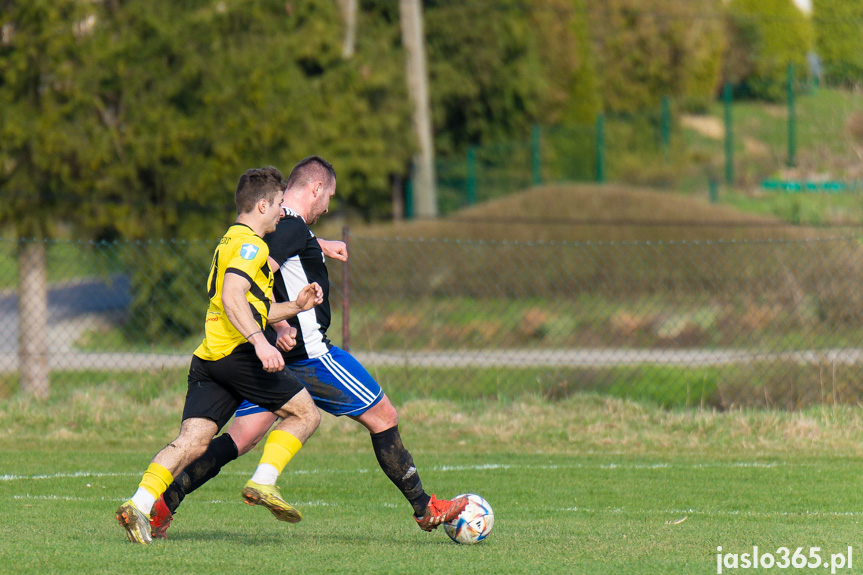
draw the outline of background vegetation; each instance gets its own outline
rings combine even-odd
[[[439,0],[424,4],[436,150],[447,181],[440,196],[454,208],[548,181],[607,179],[699,194],[721,173],[723,156],[736,161],[737,175],[711,203],[618,187],[541,188],[479,211],[471,207],[448,220],[370,229],[370,236],[459,237],[475,240],[616,241],[808,239],[842,233],[783,226],[776,219],[749,216],[717,206],[718,201],[794,224],[847,225],[862,211],[853,193],[834,201],[766,194],[758,186],[766,177],[853,181],[860,173],[863,107],[851,89],[854,68],[824,78],[839,87],[820,87],[808,68],[807,53],[824,45],[824,70],[847,57],[824,44],[852,14],[822,3],[810,20],[788,0],[667,2],[554,0],[458,2]],[[339,190],[334,211],[378,221],[392,215],[413,154],[397,3],[372,0],[359,2],[357,51],[349,58],[342,55],[343,23],[337,2],[322,0],[300,3],[226,1],[89,3],[5,1],[0,46],[0,100],[11,111],[0,119],[0,184],[9,201],[0,205],[6,232],[17,237],[60,237],[126,241],[171,238],[166,244],[142,244],[115,257],[115,270],[130,270],[131,300],[122,330],[129,346],[152,349],[154,340],[188,341],[199,330],[195,306],[168,311],[168,305],[197,290],[197,274],[187,258],[205,261],[206,244],[181,243],[215,238],[233,218],[229,194],[238,173],[252,165],[273,164],[286,168],[307,153],[321,153],[338,165]],[[536,280],[537,294],[484,281],[503,271],[487,258],[466,269],[441,260],[408,279],[382,277],[421,297],[533,296],[514,313],[549,318],[556,299],[577,289],[606,310],[643,307],[669,289],[716,298],[734,287],[736,260],[726,264],[708,247],[683,270],[631,266],[632,253],[601,245],[582,254],[577,273],[560,267],[558,253],[530,256],[552,270]],[[784,266],[812,297],[796,308],[848,346],[855,342],[856,303],[843,312],[837,303],[847,296],[844,244],[819,243],[822,267],[803,260],[764,266],[762,284]],[[745,339],[725,328],[756,304],[728,304],[721,313],[696,297],[685,314],[708,316],[683,330],[693,345],[741,345]],[[575,314],[562,344],[608,343],[618,318],[613,312],[606,326]],[[521,342],[472,328],[496,312],[479,306],[452,343],[476,342],[492,348]],[[626,345],[653,347],[666,344],[656,334],[671,319],[637,313],[638,326]],[[24,250],[44,244],[24,241],[6,283],[39,266]],[[725,82],[736,88],[735,123],[720,119],[728,111],[715,98]],[[800,128],[800,149],[792,168],[787,134],[792,124]],[[435,345],[437,335],[419,330],[410,346]],[[684,261],[694,248],[663,248],[668,258]],[[471,277],[462,296],[448,292],[460,277]],[[82,345],[93,350],[108,335],[94,332]],[[777,105],[790,91],[799,99],[796,109]],[[415,246],[394,257],[410,268]],[[789,337],[781,326],[769,334],[774,342]],[[367,334],[370,343],[386,347],[386,337]],[[793,63],[797,78],[787,85],[787,63]],[[656,221],[624,226],[647,216]]]
[[[217,232],[232,212],[226,192],[246,167],[269,163],[286,168],[313,151],[332,159],[340,169],[339,203],[371,219],[391,215],[394,178],[404,182],[413,150],[397,4],[376,0],[359,1],[357,48],[352,58],[341,56],[343,24],[336,1],[327,0],[297,3],[230,1],[80,3],[73,0],[21,2],[6,0],[0,21],[0,101],[7,112],[0,121],[0,183],[6,199],[0,213],[6,223],[18,222],[18,236],[57,234],[56,224],[78,224],[74,235],[90,238],[206,237]],[[529,137],[531,126],[592,123],[598,112],[631,113],[658,107],[662,97],[670,97],[683,109],[704,111],[726,80],[741,94],[771,100],[784,99],[786,65],[793,62],[799,78],[809,78],[806,54],[816,46],[824,60],[825,80],[849,84],[858,80],[854,47],[861,37],[859,27],[841,28],[854,19],[856,2],[816,1],[811,21],[788,0],[764,2],[704,0],[682,3],[665,0],[594,2],[579,0],[476,0],[466,3],[439,0],[424,3],[435,141],[439,157],[461,156],[469,147]],[[35,196],[51,211],[52,218],[27,208]]]

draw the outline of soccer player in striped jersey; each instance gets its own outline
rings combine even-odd
[[[323,303],[288,320],[274,325],[269,337],[284,354],[286,369],[297,375],[319,408],[335,416],[348,416],[366,427],[370,432],[372,446],[382,470],[401,492],[413,508],[414,519],[422,530],[431,531],[458,516],[467,504],[467,499],[442,500],[426,493],[410,453],[403,444],[400,436],[396,409],[374,379],[352,355],[331,344],[326,335],[330,322],[329,285],[325,256],[344,261],[348,258],[344,242],[319,240],[308,227],[326,212],[336,187],[336,173],[329,163],[316,155],[298,162],[288,178],[284,207],[285,214],[274,232],[265,237],[276,272],[274,295],[276,301],[290,301],[303,285],[313,282],[320,285],[324,292]],[[155,505],[151,519],[152,535],[164,539],[175,511],[185,496],[217,474],[224,465],[253,448],[275,422],[274,415],[249,402],[243,402],[229,430],[215,439],[202,457],[186,468]]]

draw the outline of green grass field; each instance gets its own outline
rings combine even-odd
[[[474,491],[486,497],[495,509],[495,529],[488,540],[473,547],[452,544],[443,532],[423,533],[412,522],[408,505],[378,468],[365,431],[349,420],[329,417],[279,480],[285,495],[306,514],[297,526],[277,522],[264,510],[243,505],[238,492],[256,465],[261,448],[227,467],[224,473],[187,499],[170,531],[170,540],[144,548],[129,544],[112,517],[117,506],[133,492],[150,457],[176,434],[183,396],[181,383],[157,385],[145,393],[141,382],[120,380],[112,384],[62,386],[47,404],[14,398],[0,404],[0,505],[5,520],[0,524],[0,572],[31,573],[275,572],[338,573],[414,573],[424,571],[479,573],[716,573],[717,546],[726,552],[773,551],[781,547],[820,547],[822,556],[858,548],[863,507],[863,478],[859,472],[863,445],[863,416],[857,408],[823,406],[798,412],[756,411],[666,410],[647,404],[580,393],[555,402],[527,393],[491,399],[413,399],[400,404],[402,436],[412,451],[427,489],[441,496]]]

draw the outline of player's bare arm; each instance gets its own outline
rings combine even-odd
[[[345,242],[336,240],[325,240],[318,237],[318,243],[324,255],[329,258],[341,261],[347,261],[348,257],[347,245]]]
[[[314,282],[305,286],[298,294],[296,300],[288,302],[276,303],[272,303],[268,316],[268,323],[272,324],[295,316],[304,311],[309,310],[323,302],[323,291],[319,284]]]
[[[222,301],[226,315],[233,326],[245,338],[254,345],[256,354],[261,361],[265,371],[276,372],[284,368],[284,361],[280,352],[266,340],[260,327],[255,321],[250,310],[246,294],[251,287],[251,283],[244,277],[231,273],[225,273],[222,292]]]

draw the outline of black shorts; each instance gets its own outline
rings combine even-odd
[[[243,399],[274,412],[283,406],[298,393],[305,389],[299,379],[287,369],[274,373],[265,371],[260,360],[256,355],[252,344],[245,343],[238,346],[230,355],[215,361],[209,361],[193,356],[188,377],[188,387],[182,419],[205,418],[215,421],[220,429],[227,423]]]

